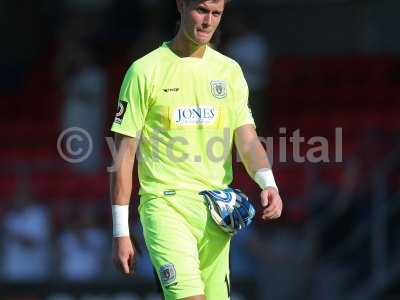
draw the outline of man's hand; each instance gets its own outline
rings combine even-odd
[[[134,270],[135,262],[136,250],[130,238],[131,237],[113,237],[112,254],[112,258],[114,263],[117,268],[121,273],[126,275],[133,274]]]
[[[277,190],[273,187],[268,187],[262,191],[260,197],[261,195],[261,203],[263,210],[262,214],[262,218],[263,220],[272,219],[276,219],[280,217],[281,216],[282,208],[282,201],[280,196]]]

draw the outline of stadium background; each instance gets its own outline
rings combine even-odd
[[[400,231],[399,227],[400,197],[400,38],[400,2],[396,0],[235,0],[229,5],[216,45],[222,52],[234,54],[245,66],[252,93],[251,105],[260,136],[274,138],[274,170],[285,204],[283,217],[278,222],[262,223],[257,220],[252,229],[238,236],[233,243],[232,260],[233,299],[400,299]],[[137,275],[125,279],[113,270],[110,259],[110,221],[107,166],[111,166],[110,151],[104,138],[110,135],[109,129],[115,112],[119,84],[130,62],[172,37],[178,16],[173,0],[69,0],[57,1],[1,0],[0,5],[0,97],[1,101],[0,212],[0,299],[159,299],[146,253],[139,258]],[[90,133],[94,150],[83,163],[71,164],[62,159],[57,148],[57,140],[63,130],[76,125]],[[297,128],[306,141],[315,136],[326,137],[329,142],[329,162],[296,162],[290,141],[285,149],[279,146],[279,138],[289,138]],[[244,169],[238,162],[235,166],[235,184],[256,200],[257,188],[246,176]],[[335,161],[335,127],[342,128],[343,161]],[[88,150],[89,145],[75,139],[72,146]],[[304,154],[313,146],[302,142],[299,153]],[[285,162],[278,159],[283,153],[288,154]],[[133,213],[133,222],[137,223],[137,215]]]

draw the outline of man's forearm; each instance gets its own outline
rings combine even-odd
[[[132,176],[136,146],[137,144],[135,139],[133,138],[116,135],[116,146],[117,152],[115,166],[115,172],[110,174],[110,195],[112,207],[113,229],[113,236],[118,237],[129,236],[129,226],[128,222],[129,214],[129,206],[132,189]]]
[[[132,173],[129,172],[129,170],[125,170],[125,172],[119,172],[111,173],[110,177],[111,205],[129,205],[130,201],[130,198],[132,190]]]
[[[245,126],[238,128],[235,133],[235,140],[236,146],[242,161],[249,175],[253,177],[258,170],[266,168],[271,168],[266,152],[261,143],[254,128],[250,125],[245,125]]]
[[[235,133],[235,142],[239,153],[243,163],[249,175],[256,181],[260,188],[264,189],[268,187],[273,187],[278,189],[271,169],[271,164],[268,159],[266,150],[263,147],[258,137],[254,128],[248,124],[237,129]]]
[[[240,155],[244,165],[248,173],[252,177],[254,177],[256,172],[261,169],[269,168],[270,170],[271,166],[267,156],[266,152],[258,140],[253,140],[249,145],[243,146],[241,152],[240,150]]]
[[[132,188],[132,176],[137,143],[136,139],[119,135],[117,134],[115,137],[116,149],[117,152],[115,157],[116,161],[114,162],[115,166],[115,171],[110,174],[110,191],[111,203],[117,205],[129,205]]]

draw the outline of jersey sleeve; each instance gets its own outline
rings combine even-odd
[[[115,116],[111,131],[133,137],[138,138],[142,129],[143,129],[149,106],[149,89],[145,75],[135,63],[128,69],[128,70],[123,80],[119,95],[117,112]]]
[[[249,124],[253,125],[255,128],[255,123],[252,115],[251,110],[248,104],[249,95],[249,91],[247,83],[245,79],[242,70],[238,64],[235,73],[235,79],[236,77],[234,88],[235,86],[235,110],[236,116],[235,129],[244,125]]]

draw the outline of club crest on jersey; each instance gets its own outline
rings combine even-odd
[[[227,95],[227,93],[226,82],[222,80],[214,80],[216,81],[211,81],[211,91],[214,97],[218,98],[219,99],[225,98]]]
[[[172,263],[168,263],[163,265],[160,267],[160,278],[163,285],[167,285],[170,284],[175,281],[176,277],[176,271],[174,266]]]

